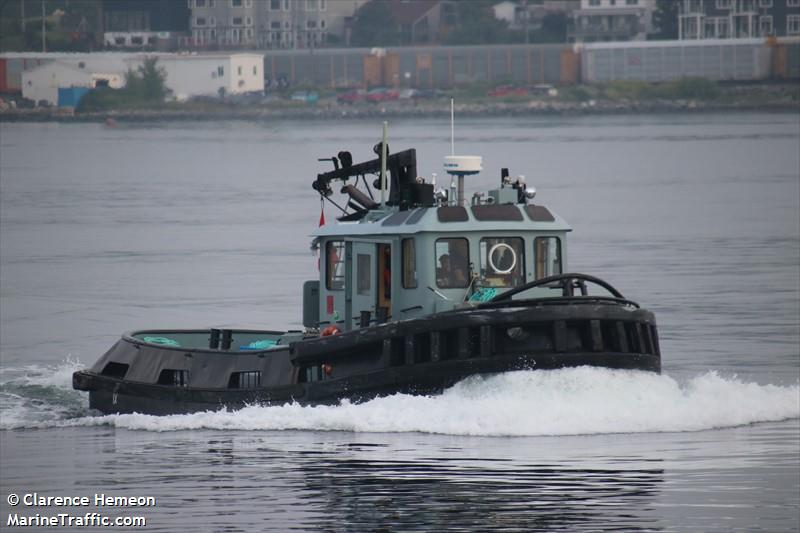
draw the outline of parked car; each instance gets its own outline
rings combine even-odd
[[[534,95],[554,97],[558,96],[558,90],[550,84],[538,84],[531,87],[530,93]]]
[[[418,98],[419,90],[412,88],[407,88],[399,90],[399,99],[403,100],[408,99],[414,99]]]
[[[337,96],[337,100],[339,103],[352,104],[364,101],[366,96],[366,91],[363,89],[355,89],[342,93]]]
[[[528,90],[524,87],[518,87],[511,85],[502,85],[488,91],[488,96],[493,97],[523,96],[528,95]]]
[[[318,93],[315,91],[295,91],[290,98],[293,101],[298,101],[303,102],[309,104],[314,104],[318,101],[319,97]]]
[[[366,100],[370,102],[381,102],[399,99],[399,92],[397,89],[387,88],[373,88],[366,93]]]

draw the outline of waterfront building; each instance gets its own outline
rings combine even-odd
[[[780,37],[800,35],[800,0],[679,0],[678,10],[678,40],[748,38],[776,36]]]
[[[24,61],[38,61],[31,68],[21,72],[21,92],[23,97],[44,105],[59,105],[59,90],[71,88],[95,88],[101,86],[120,88],[124,86],[126,71],[137,69],[147,57],[158,57],[158,67],[163,68],[166,75],[165,83],[175,99],[182,100],[199,96],[221,96],[264,91],[264,55],[251,53],[159,54],[124,53],[104,53],[100,54],[36,54]],[[2,57],[3,63],[11,58]]]
[[[313,48],[336,43],[343,43],[345,39],[345,22],[367,0],[188,0],[190,11],[190,37],[181,43],[186,48],[243,48],[276,49]]]
[[[570,16],[576,10],[580,8],[581,0],[543,0],[536,2],[532,0],[505,0],[492,6],[495,18],[506,22],[510,30],[522,30],[535,31],[541,29],[544,18],[549,15],[561,15]]]
[[[580,9],[573,11],[569,21],[567,36],[569,42],[637,41],[646,40],[648,35],[654,32],[653,21],[653,13],[656,7],[656,0],[581,0]]]

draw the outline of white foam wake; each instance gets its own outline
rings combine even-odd
[[[277,406],[252,406],[236,411],[222,411],[160,417],[135,414],[86,417],[58,423],[73,425],[107,425],[138,430],[161,431],[201,429],[240,430],[332,430],[366,432],[416,432],[488,436],[523,436],[688,431],[737,426],[760,422],[800,418],[800,386],[759,385],[711,372],[697,376],[682,384],[667,375],[593,368],[578,368],[552,371],[522,371],[465,380],[439,396],[427,397],[396,395],[360,404],[345,402],[335,406],[304,407],[296,404]]]
[[[68,358],[57,365],[46,365],[34,364],[19,368],[0,368],[0,429],[6,429],[50,426],[66,418],[84,415],[87,410],[88,402],[82,394],[72,389],[72,373],[84,367],[79,360]]]

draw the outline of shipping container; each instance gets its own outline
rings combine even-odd
[[[88,93],[90,89],[86,87],[58,87],[58,107],[77,107],[83,97]]]

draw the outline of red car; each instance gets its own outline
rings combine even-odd
[[[340,103],[352,104],[364,101],[366,97],[366,91],[362,89],[355,89],[338,95],[336,100]]]
[[[528,95],[528,90],[523,87],[517,87],[510,85],[503,85],[496,87],[488,92],[488,96],[493,97],[521,96],[525,96]]]
[[[380,102],[399,99],[400,94],[398,90],[389,88],[374,88],[367,92],[366,96],[366,100],[370,102]]]

